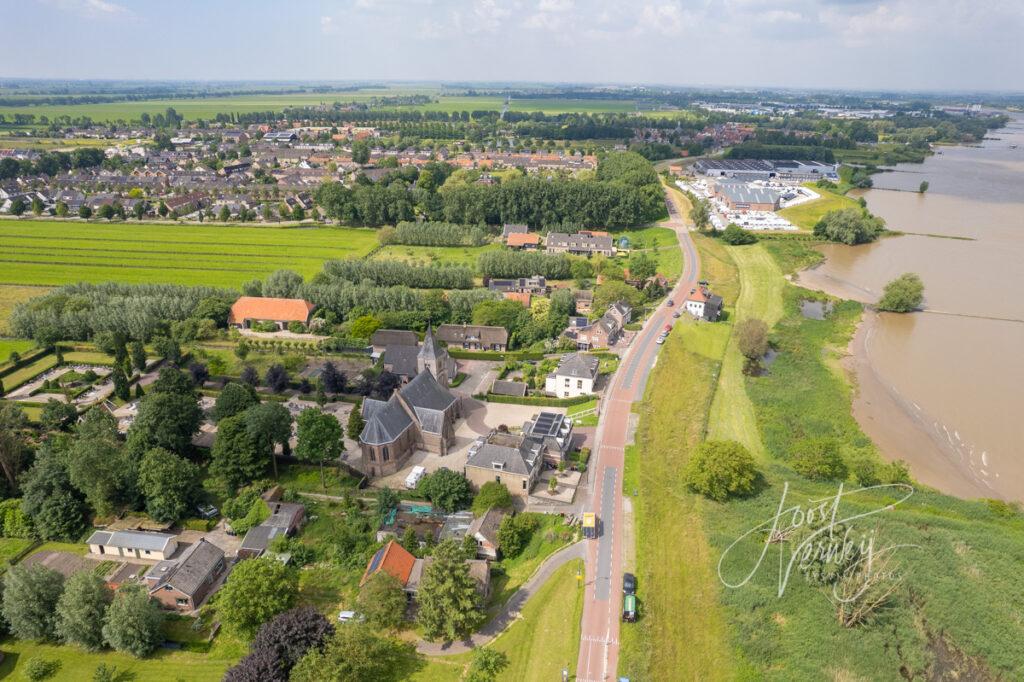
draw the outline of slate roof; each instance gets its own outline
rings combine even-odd
[[[474,536],[479,535],[495,547],[499,546],[498,537],[498,529],[502,520],[506,515],[503,510],[496,508],[491,508],[482,516],[475,519],[468,529],[467,533]]]
[[[391,366],[391,372],[401,376],[411,377],[416,375],[418,371],[417,359],[419,350],[414,346],[398,345],[388,345],[384,354],[384,363]]]
[[[416,346],[418,342],[417,335],[413,331],[403,330],[379,329],[372,334],[371,339],[371,345],[380,347],[403,346]]]
[[[493,433],[469,458],[466,465],[491,470],[499,470],[521,475],[529,475],[542,461],[540,445],[524,437],[503,433]]]
[[[362,406],[362,415],[366,423],[360,435],[360,441],[370,445],[380,445],[394,442],[407,429],[413,424],[412,420],[399,402],[397,396],[392,396],[389,400],[384,401],[368,398],[364,399]]]
[[[286,534],[286,529],[281,527],[265,525],[261,524],[250,529],[245,535],[240,549],[244,550],[260,552],[261,553],[267,549],[271,541],[278,536]]]
[[[494,344],[507,345],[508,339],[508,331],[505,327],[493,326],[473,325],[443,324],[438,327],[436,334],[438,339],[449,344],[456,343],[461,344],[468,339],[478,340],[485,345],[490,345]]]
[[[559,376],[566,376],[574,378],[583,378],[596,379],[598,372],[599,360],[596,356],[577,353],[573,353],[563,357],[557,369],[553,374]]]
[[[439,384],[430,372],[423,372],[418,374],[405,386],[400,391],[402,398],[415,409],[424,408],[432,410],[443,411],[449,407],[456,401],[456,397],[450,392]]]
[[[511,381],[499,380],[495,380],[492,385],[490,392],[498,395],[502,395],[522,397],[526,395],[527,387],[526,383]]]
[[[96,531],[87,539],[87,544],[123,548],[165,552],[169,543],[175,540],[175,536],[170,534],[138,531]]]
[[[185,594],[194,595],[204,583],[209,575],[213,573],[218,563],[224,559],[224,552],[220,548],[204,539],[189,546],[176,561],[159,576],[155,585],[151,588],[151,592],[168,585]],[[162,567],[165,562],[155,565],[149,576]]]
[[[457,399],[453,394],[439,384],[429,370],[419,373],[399,391],[401,398],[412,408],[420,427],[425,433],[442,434],[444,423],[444,413]],[[360,441],[372,445],[381,445],[393,442],[414,423],[397,396],[393,395],[389,400],[385,401],[368,398],[363,400],[362,414],[367,423],[360,435]]]

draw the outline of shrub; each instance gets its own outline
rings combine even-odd
[[[483,485],[473,501],[472,506],[473,513],[478,516],[482,515],[492,508],[507,509],[511,509],[513,503],[511,495],[505,485],[499,482],[493,481],[488,481]]]
[[[839,451],[838,443],[834,439],[826,438],[808,438],[796,442],[791,453],[791,463],[795,471],[806,478],[817,480],[844,480],[847,476],[848,471]]]
[[[45,658],[38,656],[32,656],[26,663],[22,674],[24,678],[33,682],[37,682],[52,677],[59,669],[61,665],[59,661]]]
[[[766,323],[759,319],[752,318],[744,320],[737,324],[735,332],[737,335],[738,345],[741,352],[747,359],[756,361],[761,359],[766,353],[768,349],[768,329]]]
[[[756,481],[759,475],[752,456],[742,444],[734,441],[705,441],[694,451],[686,465],[684,476],[686,482],[692,490],[717,501],[723,501],[731,497],[748,495],[753,492]]]
[[[821,238],[850,245],[875,241],[885,228],[881,220],[858,209],[851,208],[847,209],[829,211],[814,227],[814,235]]]
[[[721,235],[723,241],[731,245],[744,245],[756,243],[758,240],[757,236],[733,223],[730,223]]]
[[[920,277],[915,273],[904,273],[888,283],[884,288],[883,294],[878,304],[879,310],[902,313],[910,312],[918,308],[923,300],[924,286]]]

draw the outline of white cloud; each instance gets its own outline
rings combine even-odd
[[[635,33],[654,32],[669,36],[680,35],[686,23],[686,14],[679,4],[672,2],[667,2],[660,4],[648,4],[643,7],[636,25]]]
[[[324,15],[320,19],[320,28],[322,33],[326,35],[332,35],[338,33],[338,27],[335,23],[333,17]]]
[[[82,15],[95,17],[106,16],[133,16],[132,12],[124,6],[107,0],[42,0],[43,3],[55,6],[64,11],[75,12]]]
[[[442,37],[444,31],[442,25],[428,18],[423,20],[420,24],[418,34],[419,37],[423,39],[436,39]]]

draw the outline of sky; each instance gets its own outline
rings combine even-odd
[[[0,77],[87,79],[474,81],[606,83],[887,90],[977,90],[1024,91],[1024,0],[287,0],[2,0],[4,29],[0,29]]]

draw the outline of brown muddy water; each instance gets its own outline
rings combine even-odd
[[[859,390],[854,402],[854,416],[888,459],[905,459],[920,482],[961,497],[994,497],[1024,501],[1024,118],[1017,118],[978,147],[945,148],[922,164],[901,164],[894,171],[874,176],[875,188],[863,193],[872,212],[884,218],[890,229],[938,236],[910,235],[886,238],[865,247],[824,246],[825,263],[799,274],[800,284],[866,302],[876,301],[885,283],[903,272],[917,272],[925,282],[925,311],[907,315],[868,312],[852,343],[848,366],[855,374]],[[922,179],[931,186],[924,196],[915,192]]]

